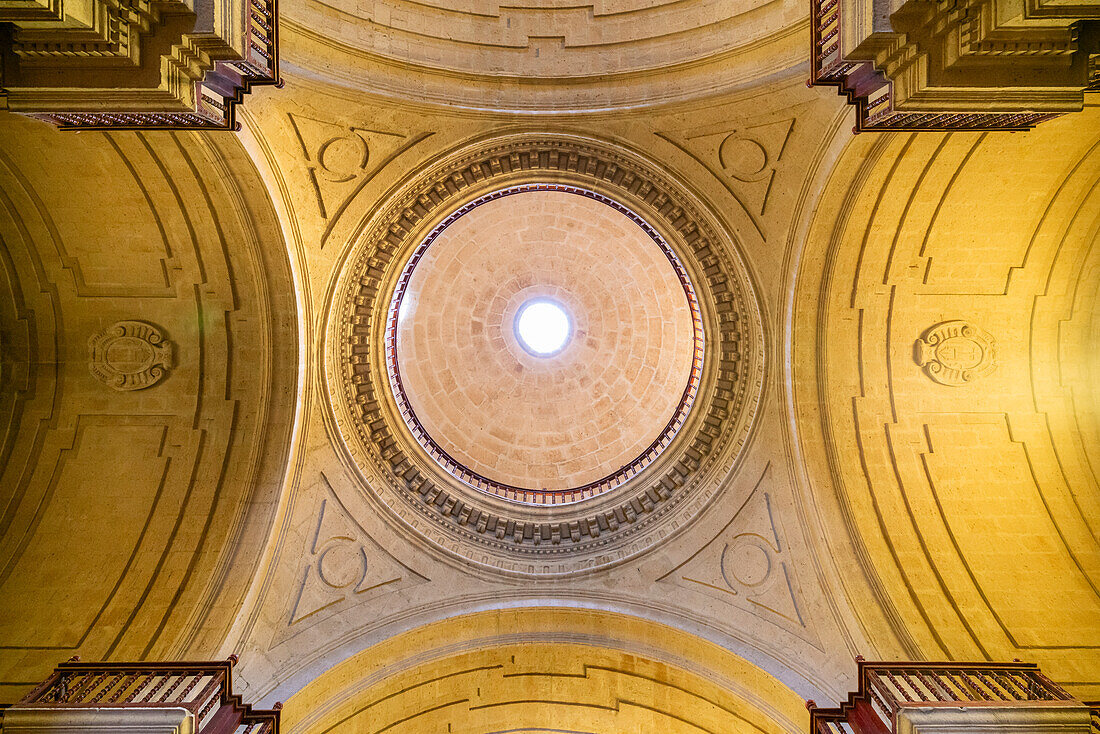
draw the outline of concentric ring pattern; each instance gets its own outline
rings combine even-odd
[[[534,184],[494,191],[464,206],[431,231],[406,265],[391,302],[387,348],[390,381],[407,425],[428,452],[452,475],[479,489],[510,500],[539,504],[579,501],[616,488],[656,459],[681,427],[698,391],[705,339],[694,289],[681,263],[659,234],[635,213],[610,198],[574,186]],[[542,358],[523,348],[513,328],[516,315],[524,305],[541,298],[561,304],[573,322],[571,337],[560,352]]]
[[[405,527],[476,567],[522,575],[557,575],[605,567],[635,556],[691,521],[723,487],[753,426],[763,376],[763,329],[752,285],[731,234],[687,189],[634,152],[591,139],[519,133],[474,143],[445,155],[401,186],[366,223],[336,277],[326,337],[325,375],[334,418],[350,467],[381,511],[392,511]],[[543,359],[522,349],[512,329],[519,306],[539,297],[557,301],[570,313],[572,331],[563,350]],[[540,405],[567,404],[564,414],[539,416]],[[580,397],[537,399],[557,388]]]

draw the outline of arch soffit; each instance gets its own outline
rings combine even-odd
[[[338,732],[361,716],[375,729],[399,722],[412,728],[453,721],[463,730],[472,725],[488,732],[501,722],[500,730],[537,726],[579,719],[594,734],[620,730],[626,722],[660,725],[674,731],[735,725],[767,734],[803,731],[807,714],[801,698],[753,664],[701,638],[655,622],[603,610],[535,607],[481,612],[452,617],[406,631],[363,650],[307,683],[286,702],[283,715],[287,730],[296,734]]]
[[[1100,507],[1095,467],[1096,425],[1094,366],[1088,347],[1095,327],[1097,243],[1100,152],[1093,125],[1057,121],[1026,136],[968,134],[854,138],[832,173],[811,222],[791,306],[793,416],[808,475],[802,494],[827,537],[826,554],[840,575],[863,630],[884,655],[918,657],[1034,659],[1058,680],[1095,680],[1100,664],[1094,645],[1100,626],[1100,554],[1095,523]]]
[[[0,486],[7,505],[0,549],[7,656],[18,657],[17,680],[1,680],[15,689],[43,676],[64,658],[207,657],[215,653],[240,606],[272,527],[287,460],[294,409],[297,344],[293,288],[282,239],[267,193],[246,153],[234,139],[172,134],[62,134],[36,122],[8,114],[0,148],[0,232],[8,254],[1,269],[20,302],[0,308],[4,333],[20,336],[5,345],[6,379],[17,380],[2,409],[14,417],[0,441]],[[57,621],[46,630],[39,622],[49,616]]]

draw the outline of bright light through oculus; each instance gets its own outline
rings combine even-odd
[[[571,333],[571,326],[569,318],[563,307],[550,300],[541,299],[529,301],[521,307],[516,317],[515,330],[517,337],[526,350],[536,356],[544,357],[556,354],[566,345]]]

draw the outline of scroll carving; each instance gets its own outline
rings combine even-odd
[[[163,379],[172,367],[173,351],[171,344],[157,327],[143,321],[119,321],[89,339],[89,369],[100,381],[118,391],[133,391],[151,387]]]
[[[915,361],[931,379],[940,384],[950,386],[965,385],[980,377],[990,374],[996,367],[995,340],[990,334],[965,321],[958,320],[943,322],[928,329],[915,344]]]

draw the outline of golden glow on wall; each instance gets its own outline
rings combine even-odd
[[[0,119],[0,543],[0,701],[16,701],[33,682],[76,653],[86,660],[209,657],[232,625],[269,530],[290,449],[297,339],[290,269],[273,211],[248,157],[234,137],[125,133],[61,133],[40,122],[5,113]]]
[[[1093,110],[1047,124],[1025,135],[963,134],[862,137],[853,142],[832,176],[814,219],[796,301],[795,364],[803,437],[820,488],[836,487],[831,550],[844,561],[849,591],[865,626],[884,648],[902,656],[932,659],[1022,659],[1037,662],[1057,680],[1083,684],[1100,676],[1100,506],[1095,372],[1091,371],[1100,267],[1100,114]],[[814,499],[822,506],[833,500],[822,490]]]
[[[554,81],[495,91],[572,111],[559,117],[430,105],[429,99],[487,90],[489,82],[389,67],[407,96],[371,97],[362,89],[385,59],[329,64],[351,52],[325,44],[324,7],[299,5],[284,40],[309,72],[248,100],[241,134],[67,134],[0,111],[0,685],[0,701],[13,701],[63,659],[217,657],[240,653],[239,689],[252,701],[287,700],[288,731],[420,732],[559,728],[595,732],[803,732],[803,697],[834,704],[852,685],[853,657],[1031,660],[1079,697],[1100,699],[1100,246],[1100,107],[1017,134],[852,135],[843,100],[771,65],[773,45],[661,74],[581,81],[569,95]],[[364,245],[423,205],[432,180],[467,181],[466,190],[445,196],[457,206],[504,184],[501,146],[522,153],[547,148],[546,164],[514,178],[578,185],[583,171],[614,165],[656,212],[686,242],[694,221],[711,245],[683,250],[709,329],[706,354],[740,369],[702,380],[712,410],[688,415],[704,453],[682,440],[652,464],[662,478],[563,524],[490,497],[483,527],[449,483],[407,485],[409,470],[383,437],[356,438],[341,417],[371,414],[403,429],[391,405],[361,396],[352,379],[365,375],[387,396],[378,324],[401,266]],[[747,63],[771,81],[702,100],[615,110],[616,100],[645,96],[670,77],[730,81],[712,70]],[[805,57],[805,5],[773,2],[759,14],[795,13],[775,27]],[[430,217],[393,239],[392,256],[437,223]],[[341,278],[378,292],[357,305]],[[333,86],[323,70],[356,77],[359,88]],[[575,109],[596,89],[599,115]]]
[[[284,709],[284,726],[292,734],[325,734],[333,732],[493,734],[528,731],[597,734],[636,734],[659,732],[670,734],[776,734],[804,730],[807,715],[800,699],[751,664],[711,644],[667,627],[599,611],[538,608],[471,615],[454,618],[392,638],[338,665],[294,696]]]

